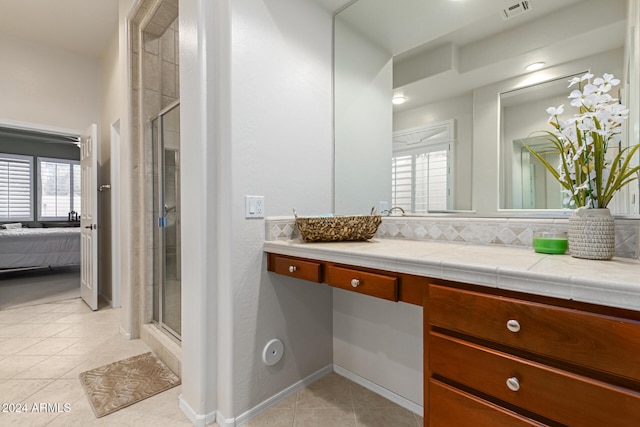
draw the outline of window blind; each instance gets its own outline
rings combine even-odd
[[[32,199],[32,169],[33,161],[31,157],[27,156],[0,154],[0,221],[29,220],[33,220]]]
[[[448,209],[449,190],[448,186],[449,164],[449,152],[448,145],[433,147],[427,147],[412,153],[399,155],[392,157],[392,206],[401,206],[405,211],[417,213],[428,213],[429,211],[444,210]]]
[[[71,160],[38,158],[38,167],[39,219],[67,219],[70,211],[80,212],[80,166],[78,162]]]

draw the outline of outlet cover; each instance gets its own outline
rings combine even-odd
[[[265,213],[264,204],[264,196],[251,196],[247,195],[245,198],[245,218],[264,218]]]

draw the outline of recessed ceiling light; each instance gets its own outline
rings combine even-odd
[[[402,104],[406,101],[406,97],[402,96],[396,96],[392,98],[392,102],[394,105],[398,105]]]
[[[541,69],[546,65],[545,62],[534,62],[536,63],[532,63],[526,66],[525,69],[528,72],[535,71]]]

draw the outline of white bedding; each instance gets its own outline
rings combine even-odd
[[[4,230],[0,230],[0,268],[4,269],[11,268],[42,267],[49,267],[80,264],[80,228],[74,227],[72,228],[23,228]]]

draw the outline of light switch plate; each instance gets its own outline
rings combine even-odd
[[[251,196],[247,195],[245,198],[245,218],[264,218],[265,213],[264,204],[264,196]]]

